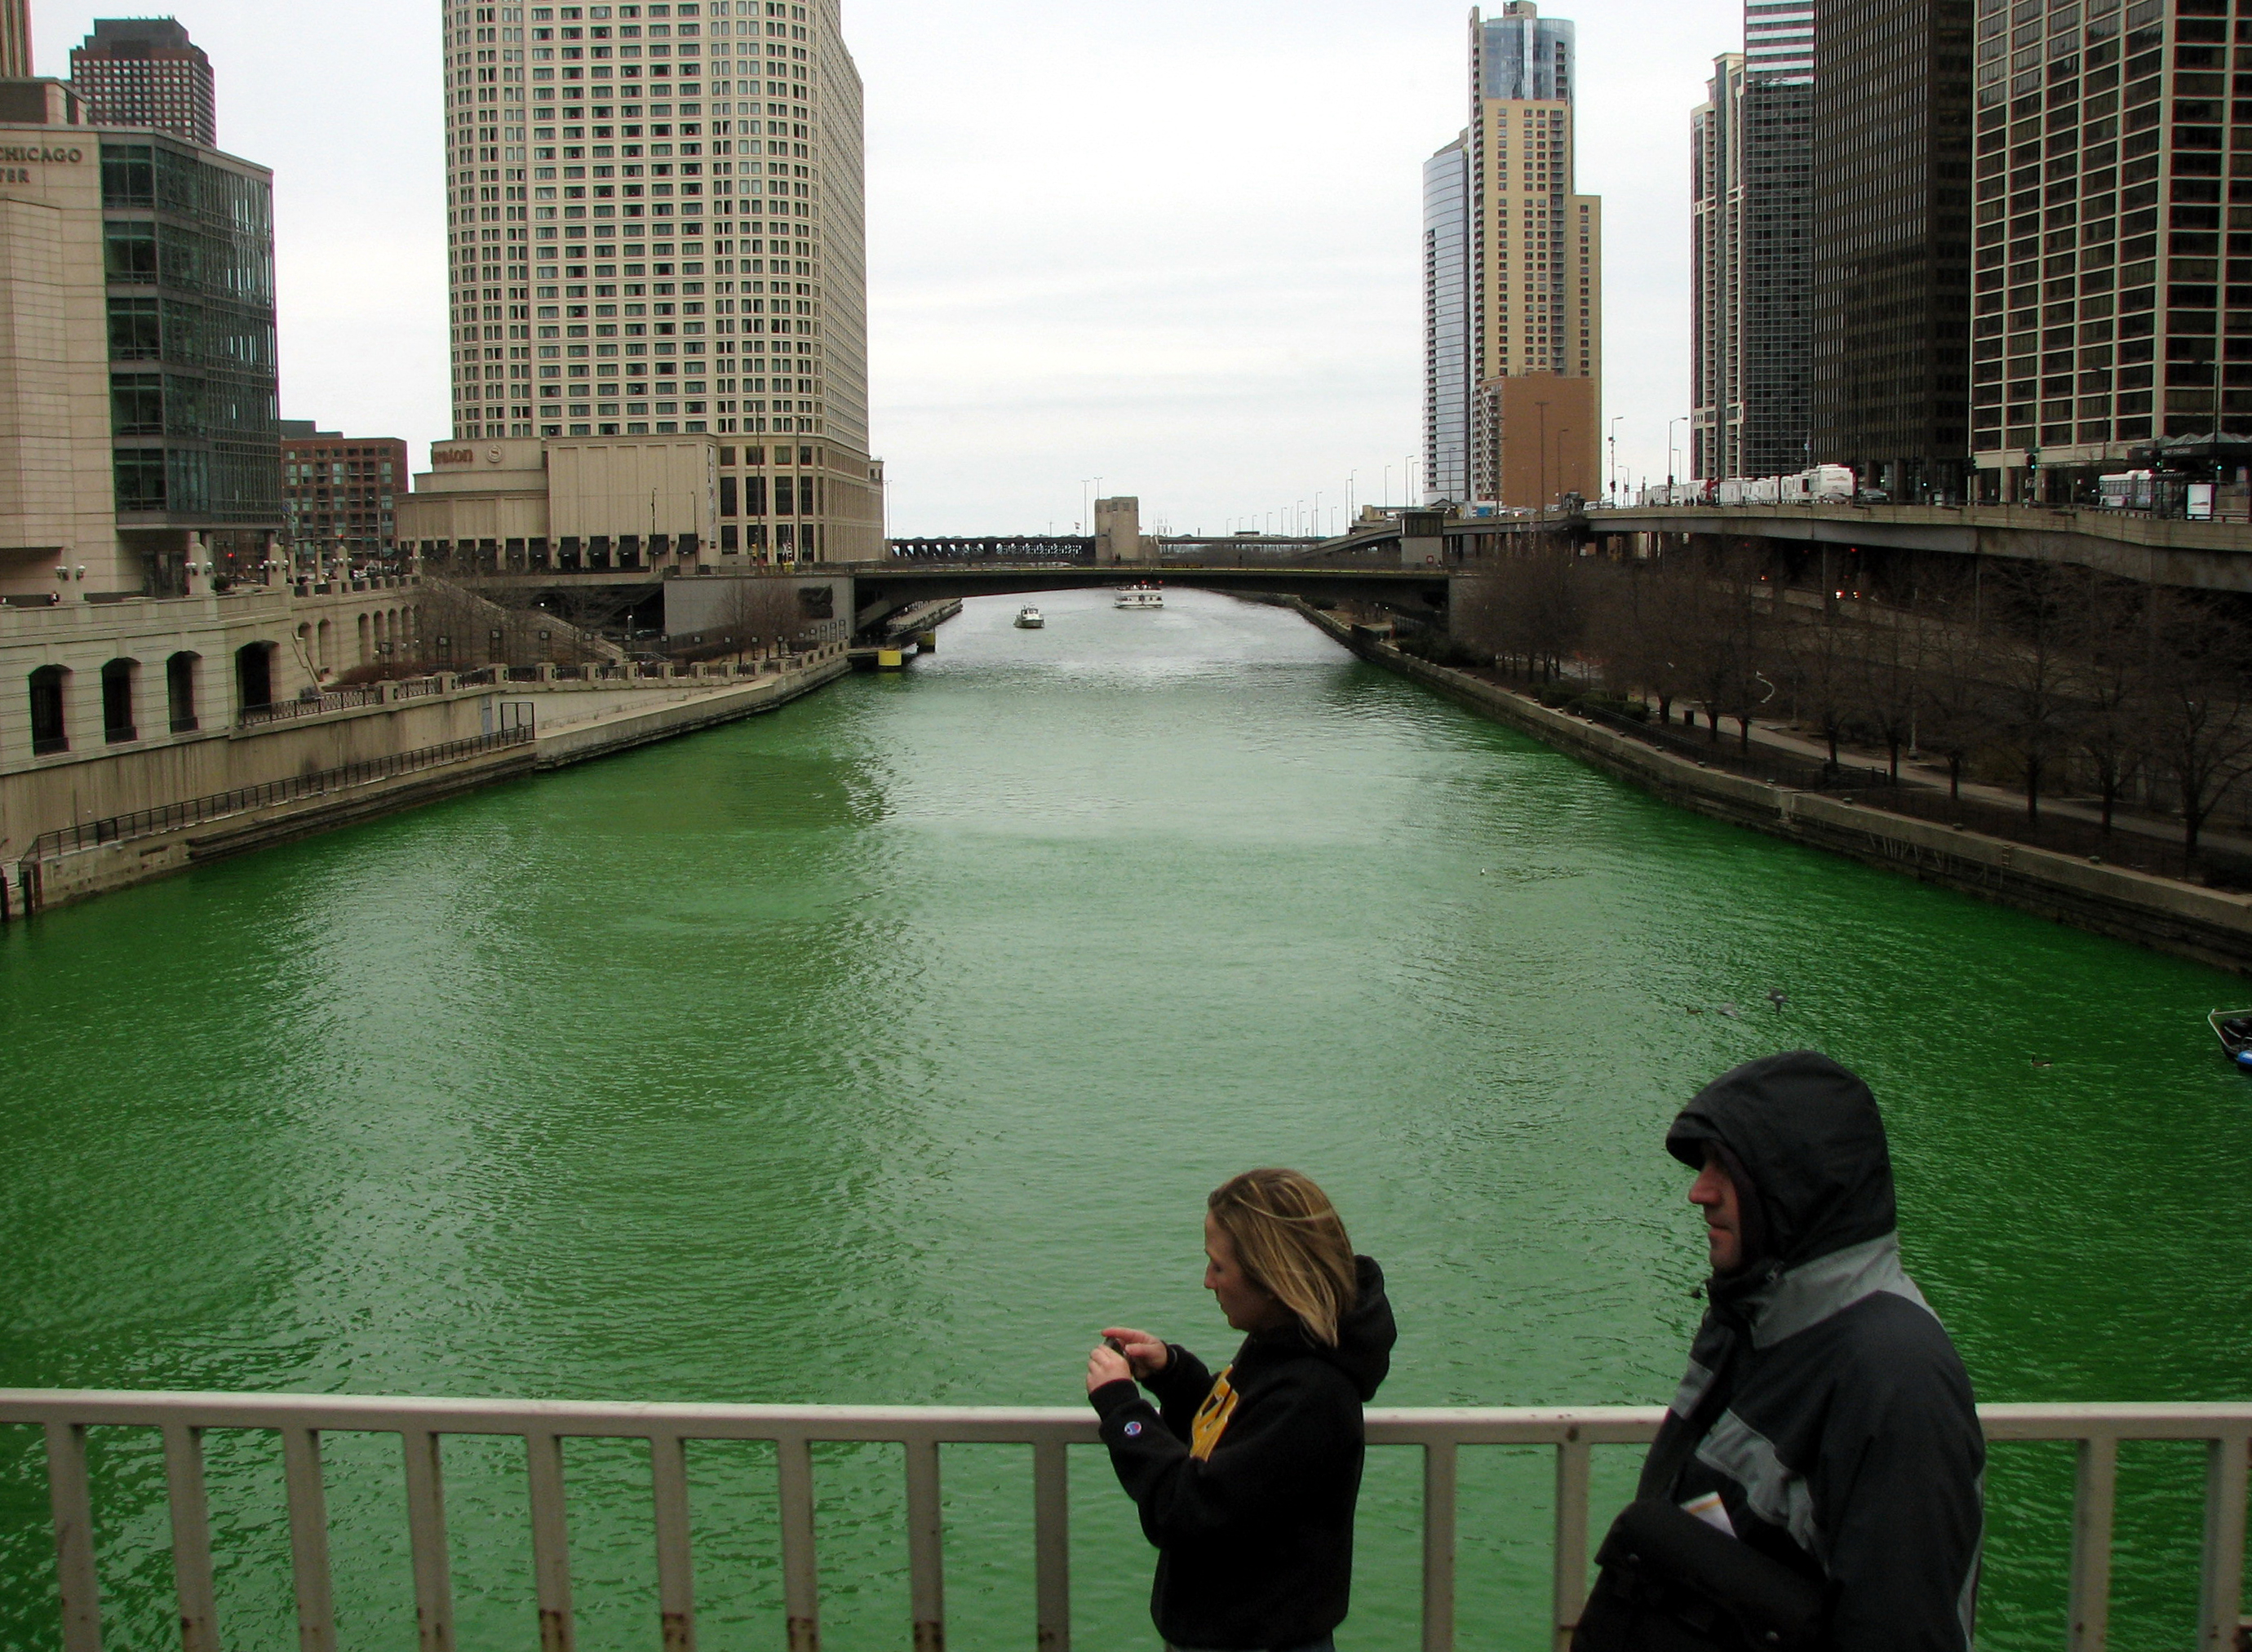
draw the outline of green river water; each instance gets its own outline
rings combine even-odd
[[[1356,661],[1289,614],[1189,591],[1143,615],[1089,591],[1046,598],[1046,630],[1012,629],[1013,600],[976,600],[909,676],[852,678],[770,717],[223,864],[0,931],[0,1385],[810,1402],[1076,1403],[1095,1329],[1124,1322],[1225,1355],[1230,1340],[1199,1284],[1201,1197],[1232,1170],[1280,1161],[1314,1173],[1389,1274],[1403,1335],[1383,1404],[1655,1403],[1671,1394],[1696,1315],[1701,1232],[1659,1138],[1679,1101],[1726,1065],[1781,1046],[1818,1046],[1865,1072],[1888,1109],[1909,1260],[1988,1399],[2243,1399],[2252,1394],[2252,1096],[2202,1026],[2205,1010],[2252,992],[2219,975],[1683,814]],[[1015,1449],[949,1448],[949,1599],[957,1649],[1031,1646],[1029,1455]],[[1542,1646],[1550,1468],[1541,1454],[1485,1450],[1464,1468],[1463,1645]],[[827,1644],[901,1647],[907,1621],[897,1454],[840,1447],[819,1454]],[[692,1454],[703,1647],[782,1644],[770,1454],[716,1447]],[[1997,1453],[1983,1646],[2061,1645],[2069,1460],[2060,1447]],[[2125,1453],[2115,1646],[2188,1644],[2202,1460],[2156,1446]],[[569,1456],[582,1647],[655,1648],[645,1460],[598,1443]],[[520,1457],[472,1440],[448,1454],[462,1647],[536,1646]],[[331,1502],[344,1644],[405,1650],[414,1637],[395,1438],[333,1440]],[[277,1450],[254,1435],[210,1442],[227,1645],[294,1646]],[[129,1431],[95,1442],[104,1585],[115,1647],[176,1645],[156,1442]],[[1148,1554],[1098,1453],[1074,1457],[1074,1625],[1081,1652],[1148,1648]],[[1417,1465],[1373,1454],[1348,1652],[1416,1644]],[[30,1430],[0,1430],[0,1648],[57,1647],[42,1460]],[[1603,1454],[1596,1503],[1607,1519],[1639,1454]]]

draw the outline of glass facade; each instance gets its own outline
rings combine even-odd
[[[1812,460],[1852,466],[1866,484],[1885,487],[1900,501],[1961,494],[1969,451],[1972,0],[1841,0],[1823,10],[1814,47],[1818,98],[1811,123],[1814,190]]]
[[[1769,76],[1748,67],[1741,107],[1740,158],[1743,170],[1740,199],[1741,468],[1736,474],[1755,477],[1793,473],[1811,463],[1812,307],[1814,89],[1810,74]]]
[[[1573,22],[1534,16],[1532,8],[1510,7],[1505,15],[1483,21],[1481,95],[1485,99],[1519,101],[1573,101],[1575,30]]]
[[[1430,157],[1424,167],[1424,268],[1426,338],[1425,403],[1426,501],[1468,502],[1471,393],[1470,312],[1470,158],[1466,135]]]
[[[184,145],[144,137],[103,143],[102,171],[117,505],[129,528],[277,527],[282,518],[270,181],[221,165]]]

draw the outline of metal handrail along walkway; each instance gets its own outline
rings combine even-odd
[[[402,1438],[421,1652],[452,1652],[455,1641],[441,1458],[446,1435],[519,1436],[525,1441],[535,1584],[544,1652],[572,1652],[575,1641],[562,1441],[583,1437],[643,1440],[651,1450],[658,1602],[664,1652],[692,1652],[697,1640],[685,1445],[692,1440],[770,1441],[775,1444],[789,1652],[818,1652],[820,1614],[812,1446],[815,1442],[881,1442],[905,1447],[913,1644],[918,1652],[940,1652],[946,1643],[939,1447],[944,1444],[1019,1444],[1032,1447],[1037,1639],[1040,1652],[1069,1652],[1068,1448],[1099,1446],[1095,1419],[1084,1408],[763,1406],[0,1390],[0,1422],[44,1428],[66,1652],[99,1652],[103,1636],[86,1442],[89,1426],[137,1426],[162,1431],[183,1652],[219,1652],[219,1633],[201,1433],[212,1428],[269,1430],[282,1435],[301,1652],[335,1652],[322,1435],[331,1433],[394,1433]],[[2073,1441],[2078,1447],[2067,1642],[2070,1652],[2100,1652],[2106,1643],[2118,1447],[2123,1440],[2204,1441],[2207,1458],[2197,1652],[2229,1652],[2238,1643],[2252,1405],[1988,1405],[1979,1413],[1990,1441]],[[1588,1590],[1591,1447],[1648,1442],[1664,1413],[1658,1407],[1376,1409],[1366,1413],[1370,1445],[1420,1447],[1423,1454],[1422,1625],[1423,1652],[1449,1652],[1455,1645],[1457,1464],[1464,1446],[1549,1446],[1556,1459],[1551,1626],[1557,1649],[1567,1649]]]

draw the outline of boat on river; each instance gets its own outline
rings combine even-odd
[[[2238,1066],[2252,1071],[2252,1009],[2232,1011],[2217,1010],[2209,1013],[2208,1021],[2225,1051]]]
[[[1044,628],[1044,618],[1040,610],[1035,606],[1026,605],[1020,608],[1014,622],[1018,628]]]
[[[1164,607],[1162,589],[1156,582],[1145,580],[1119,588],[1116,593],[1114,607],[1125,610],[1161,610]]]

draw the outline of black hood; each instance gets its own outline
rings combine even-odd
[[[1755,1209],[1747,1225],[1748,1239],[1756,1232],[1758,1254],[1747,1257],[1747,1272],[1788,1268],[1893,1232],[1898,1225],[1893,1175],[1882,1119],[1869,1088],[1854,1074],[1819,1053],[1796,1051],[1741,1065],[1712,1082],[1679,1114],[1665,1138],[1668,1150],[1685,1163],[1701,1168],[1706,1142],[1716,1143],[1734,1163],[1730,1170]]]
[[[1248,1340],[1247,1348],[1262,1348],[1275,1355],[1309,1353],[1341,1371],[1352,1384],[1364,1405],[1372,1399],[1388,1374],[1391,1352],[1398,1336],[1380,1267],[1370,1257],[1356,1256],[1357,1296],[1340,1320],[1338,1343],[1334,1348],[1318,1343],[1295,1323],[1287,1329],[1260,1334]]]

